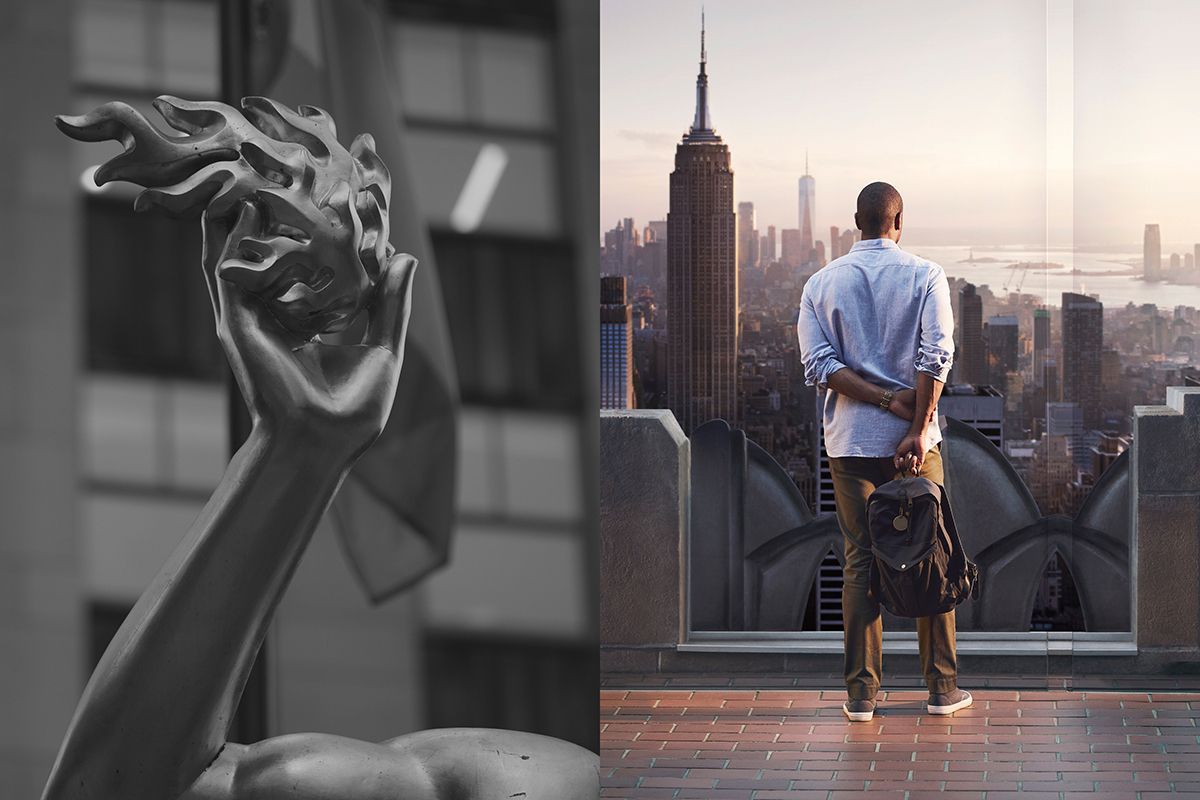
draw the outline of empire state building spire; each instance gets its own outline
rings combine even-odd
[[[719,142],[720,138],[713,128],[708,106],[708,77],[706,71],[707,58],[705,44],[705,32],[704,13],[702,9],[701,46],[699,69],[696,85],[696,105],[694,119],[688,134],[684,138],[685,142]]]

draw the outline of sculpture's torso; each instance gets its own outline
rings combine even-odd
[[[599,792],[598,760],[592,752],[560,740],[528,733],[485,729],[440,729],[413,733],[378,745],[319,733],[279,737],[252,746],[228,745],[196,784],[180,800],[484,800],[518,798],[525,800],[593,800]]]

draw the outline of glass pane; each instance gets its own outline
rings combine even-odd
[[[549,41],[540,37],[515,34],[485,32],[476,37],[476,66],[478,78],[478,117],[484,124],[543,130],[553,127],[552,109],[551,56]]]
[[[492,633],[525,633],[538,636],[579,637],[586,633],[585,564],[581,539],[571,530],[524,533],[509,529],[462,526],[456,533],[454,556],[448,566],[430,577],[425,590],[427,617],[430,627],[455,630],[485,630]]]
[[[207,490],[215,487],[221,476],[228,460],[229,446],[229,416],[227,392],[223,384],[207,384],[188,381],[164,383],[163,391],[167,396],[169,430],[163,433],[169,435],[170,479],[174,488]]]
[[[214,97],[219,93],[218,7],[216,3],[202,3],[191,0],[163,3],[162,10],[161,47],[162,73],[154,82],[174,92],[185,93],[187,98]]]
[[[85,254],[87,363],[90,369],[130,373],[161,374],[219,380],[224,373],[224,359],[214,333],[211,304],[199,264],[201,249],[199,223],[192,219],[172,219],[155,212],[136,214],[126,200],[88,196],[85,201]]]
[[[76,62],[76,77],[80,82],[141,88],[151,84],[148,46],[150,23],[147,5],[143,0],[84,0],[79,7],[80,13],[75,16]]]
[[[501,506],[501,478],[499,470],[503,465],[500,459],[498,436],[497,432],[498,416],[494,411],[476,408],[464,408],[459,415],[458,448],[459,454],[457,507],[460,513],[490,515],[499,514]]]
[[[505,480],[505,512],[515,518],[545,518],[567,521],[579,520],[581,516],[581,498],[578,425],[573,417],[507,412],[500,419],[503,448],[503,472]]]
[[[154,484],[159,480],[160,466],[158,457],[159,443],[157,399],[154,382],[115,376],[92,375],[83,384],[81,418],[83,438],[82,447],[84,475],[89,479],[104,482]]]
[[[547,143],[508,137],[487,137],[472,133],[450,133],[425,129],[415,125],[410,127],[411,165],[420,196],[431,225],[449,228],[456,205],[467,200],[463,193],[482,192],[485,198],[477,226],[463,232],[500,233],[517,235],[551,237],[561,233],[562,224],[559,210],[555,150]],[[484,145],[497,144],[503,152],[504,164],[501,172],[483,185],[475,181],[468,188],[468,179]]]
[[[581,317],[576,304],[575,277],[571,265],[571,249],[562,244],[438,233],[433,237],[462,396],[467,403],[566,411],[578,408],[581,378],[578,352]]]
[[[465,121],[467,117],[463,64],[463,35],[459,29],[447,26],[406,22],[395,25],[393,31],[393,62],[397,72],[401,106],[405,116],[443,121]]]

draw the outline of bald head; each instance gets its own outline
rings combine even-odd
[[[898,241],[902,223],[903,201],[898,191],[886,182],[873,182],[862,189],[858,197],[855,218],[856,225],[861,230],[863,239],[880,238],[891,238]]]

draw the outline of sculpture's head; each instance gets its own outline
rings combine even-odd
[[[118,140],[126,150],[95,171],[97,185],[120,179],[147,187],[134,201],[137,211],[158,206],[175,215],[203,213],[206,248],[219,248],[225,257],[219,264],[209,264],[216,254],[207,252],[204,260],[221,276],[260,296],[283,326],[305,336],[344,329],[362,309],[394,248],[388,243],[389,172],[378,157],[370,134],[359,135],[348,150],[337,141],[334,122],[323,110],[303,105],[296,112],[262,96],[242,99],[242,112],[219,102],[190,102],[163,95],[154,101],[155,108],[180,135],[165,135],[128,104],[111,101],[80,117],[59,116],[56,123],[65,134],[83,141]],[[260,211],[260,230],[235,242],[225,242],[213,233],[229,229],[244,200],[254,203]]]

